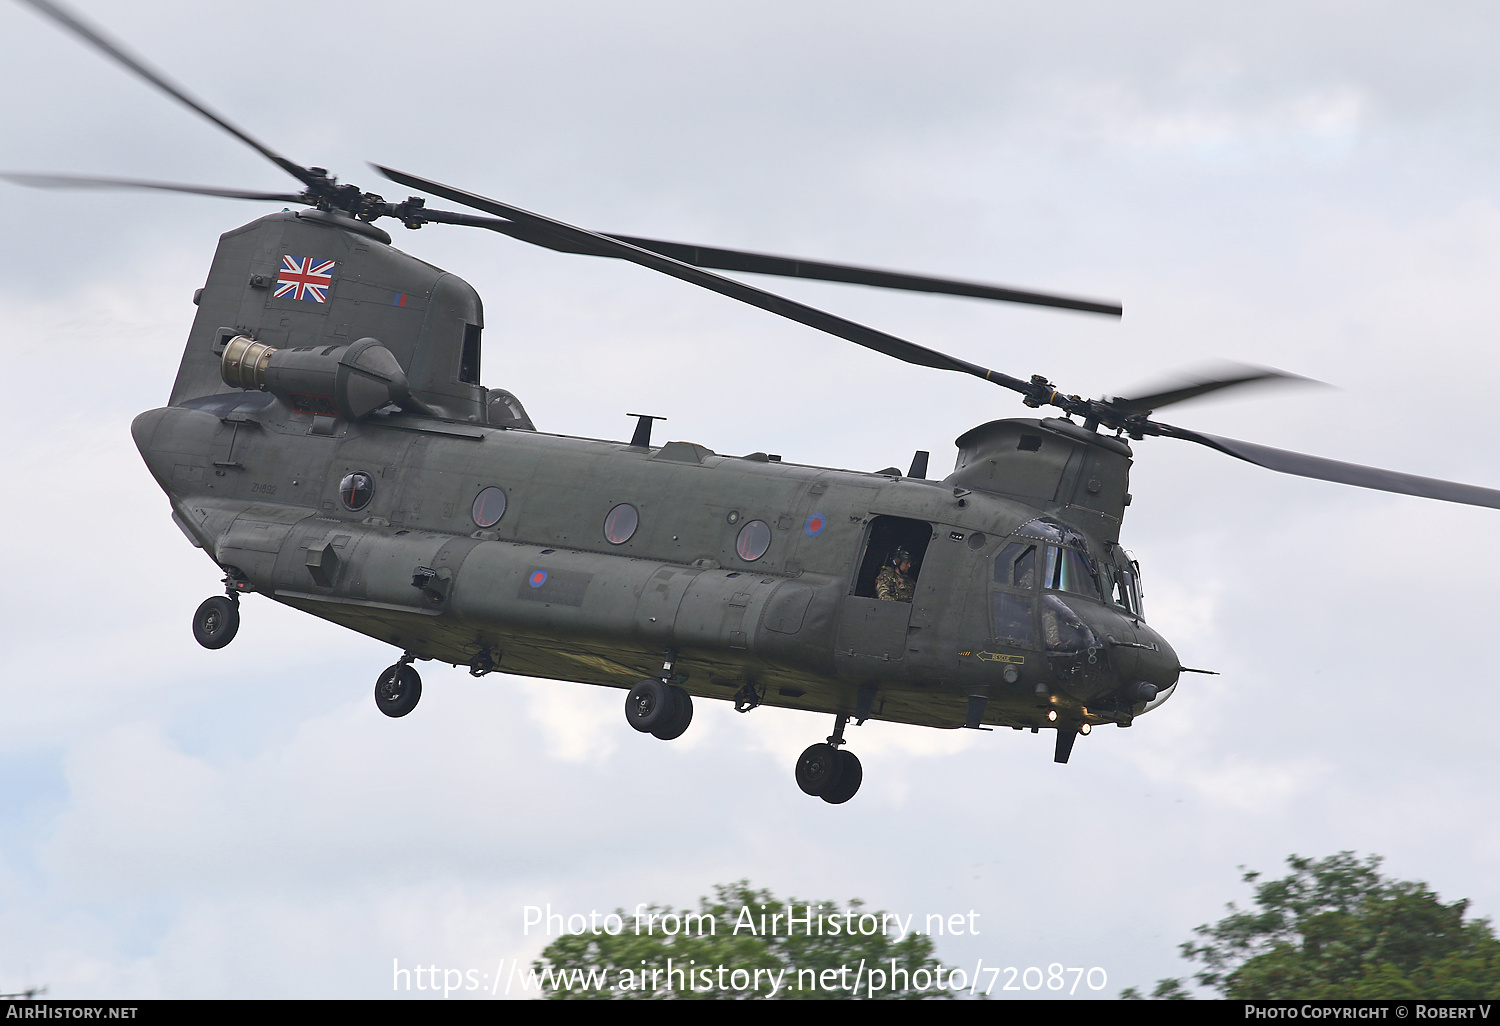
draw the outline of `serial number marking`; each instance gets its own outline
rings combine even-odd
[[[252,483],[252,493],[275,494],[277,490],[277,486],[273,484]]]

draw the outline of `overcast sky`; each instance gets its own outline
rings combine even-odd
[[[524,905],[584,912],[653,901],[684,905],[733,879],[803,898],[865,901],[904,914],[979,912],[980,936],[940,939],[938,955],[959,965],[1103,967],[1107,994],[1186,971],[1175,946],[1246,892],[1237,865],[1275,873],[1288,853],[1380,852],[1391,872],[1500,916],[1494,564],[1497,512],[1283,477],[1171,439],[1139,442],[1123,541],[1143,563],[1147,616],[1189,666],[1214,668],[1128,730],[1098,729],[1057,767],[1050,734],[958,732],[870,723],[849,733],[866,775],[856,800],[833,808],[796,790],[793,758],[830,729],[826,717],[700,701],[691,731],[667,745],[628,729],[619,691],[424,666],[424,701],[407,719],[381,717],[370,692],[392,649],[252,596],[237,640],[218,653],[194,645],[188,620],[220,575],[180,534],[128,436],[131,417],[165,401],[218,235],[275,207],[185,196],[0,189],[0,334],[6,366],[0,523],[7,586],[0,595],[0,992],[46,984],[54,997],[389,996],[391,961],[491,972],[500,959],[534,958],[546,939],[522,930]],[[1016,376],[1044,373],[1070,392],[1120,394],[1217,359],[1271,365],[1337,386],[1245,395],[1174,409],[1174,424],[1352,461],[1500,487],[1492,420],[1500,308],[1498,15],[1476,4],[771,3],[216,3],[75,1],[104,28],[283,154],[398,198],[363,162],[374,160],[594,228],[1120,299],[1123,320],[811,283],[755,283]],[[485,383],[517,392],[542,431],[622,439],[636,410],[668,416],[657,436],[842,468],[902,467],[919,448],[945,473],[968,426],[1030,411],[983,381],[908,366],[630,265],[551,253],[485,233],[431,226],[395,244],[469,279],[486,299]],[[274,167],[18,4],[0,4],[8,103],[0,109],[0,167],[284,190],[294,184]]]

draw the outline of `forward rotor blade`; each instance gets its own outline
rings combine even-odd
[[[1282,473],[1401,494],[1407,494],[1457,503],[1500,509],[1500,490],[1423,477],[1312,456],[1238,440],[1196,432],[1153,421],[1153,433],[1198,443],[1253,464]]]
[[[564,239],[583,247],[585,252],[596,251],[625,259],[842,338],[907,363],[970,374],[1026,394],[1027,383],[826,312],[706,271],[653,251],[600,235],[488,198],[378,165],[372,165],[380,174],[400,184],[441,196],[454,202],[485,211],[553,237]],[[478,225],[511,234],[498,225]],[[518,233],[515,237],[531,240]]]
[[[49,0],[19,0],[67,29],[184,105],[216,124],[307,185],[312,186],[317,180],[310,170],[294,163],[276,153],[198,101],[76,15]]]
[[[0,179],[35,188],[64,189],[146,189],[196,194],[226,198],[298,203],[302,197],[292,194],[226,189],[214,187],[121,178],[0,172]]]
[[[1129,413],[1148,413],[1166,406],[1195,398],[1224,389],[1258,383],[1276,381],[1317,383],[1311,379],[1269,368],[1247,367],[1231,368],[1239,372],[1227,377],[1210,377],[1189,379],[1181,386],[1147,395],[1127,398],[1118,397],[1109,400],[1110,405]]]

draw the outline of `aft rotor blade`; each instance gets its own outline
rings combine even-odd
[[[378,165],[371,165],[384,176],[400,184],[419,189],[575,243],[606,254],[619,257],[826,332],[911,364],[970,374],[1025,394],[1030,390],[1023,381],[774,294],[753,287],[608,236],[600,235],[488,198]],[[495,225],[479,225],[499,231],[505,230]]]
[[[184,105],[216,124],[307,185],[311,186],[318,180],[311,171],[281,156],[198,101],[76,15],[49,0],[19,0],[67,29]]]
[[[292,194],[218,188],[214,187],[121,178],[0,172],[0,179],[35,188],[72,189],[145,189],[187,193],[226,198],[298,203],[302,202],[302,197]]]
[[[1500,490],[1407,474],[1307,455],[1248,442],[1188,430],[1153,421],[1151,433],[1195,442],[1261,467],[1288,474],[1395,493],[1412,495],[1452,502],[1500,509]]]
[[[697,267],[855,284],[911,291],[947,294],[1121,316],[1123,307],[1117,303],[1020,290],[1000,286],[735,250],[700,246],[618,234],[597,233],[602,236]],[[618,253],[604,251],[576,240],[511,220],[477,225],[556,251],[620,258]]]
[[[856,284],[892,289],[946,294],[1120,316],[1123,311],[1119,303],[1022,290],[1002,286],[796,258],[720,248],[715,248],[614,234],[614,239],[669,256],[694,266],[759,274]]]
[[[1235,369],[1239,372],[1227,377],[1210,377],[1191,380],[1178,387],[1147,395],[1127,398],[1117,397],[1108,401],[1110,405],[1129,413],[1149,413],[1154,410],[1224,389],[1271,381],[1291,381],[1311,382],[1311,379],[1269,368],[1244,367]]]

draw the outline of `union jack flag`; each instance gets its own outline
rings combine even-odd
[[[277,288],[274,294],[277,298],[286,297],[323,303],[327,302],[327,291],[331,284],[335,261],[284,255],[282,267],[278,274]]]

